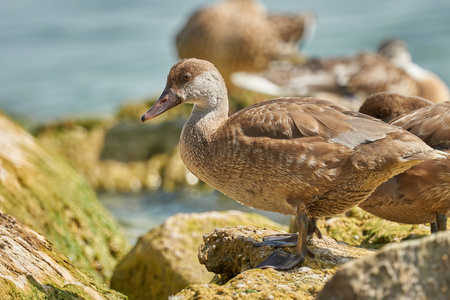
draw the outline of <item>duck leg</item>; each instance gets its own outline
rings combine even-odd
[[[322,239],[322,235],[318,227],[317,226],[317,218],[313,217],[310,217],[308,221],[308,240],[312,239],[314,232],[318,238],[321,239]]]
[[[431,234],[436,233],[438,231],[438,227],[437,222],[431,222],[430,224]]]
[[[298,234],[294,232],[298,232],[297,217],[292,217],[291,219],[289,233],[285,234],[281,234],[271,235],[263,237],[263,242],[254,245],[257,246],[264,246],[269,245],[275,247],[292,247],[297,245],[298,238]],[[314,233],[315,233],[318,238],[322,240],[322,235],[320,231],[317,226],[317,218],[312,217],[308,219],[308,230],[307,239],[308,241],[312,238]],[[314,257],[313,254],[308,252],[311,257]]]
[[[254,245],[259,247],[269,245],[275,247],[293,247],[297,245],[298,236],[297,231],[298,233],[298,227],[296,221],[296,217],[293,216],[290,218],[290,222],[289,233],[285,234],[280,234],[270,235],[263,237],[263,242]]]
[[[436,222],[437,224],[437,230],[440,231],[446,231],[447,229],[447,218],[446,214],[437,214]]]
[[[308,249],[306,243],[307,243],[308,229],[308,218],[305,213],[297,216],[296,221],[299,231],[297,242],[296,255],[294,255],[277,250],[272,253],[268,258],[255,268],[273,268],[277,270],[286,270],[290,269],[299,263],[304,262],[306,255],[315,255],[310,251]]]

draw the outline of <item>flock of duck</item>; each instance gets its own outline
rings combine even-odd
[[[295,216],[299,235],[284,235],[267,237],[260,245],[284,245],[296,242],[296,255],[277,250],[257,267],[285,270],[303,262],[307,255],[315,256],[307,247],[307,241],[315,234],[321,236],[316,224],[316,218],[332,216],[343,213],[357,205],[375,215],[392,221],[412,224],[431,223],[431,232],[446,230],[446,222],[450,209],[450,105],[447,86],[439,79],[435,89],[428,82],[437,77],[415,65],[408,71],[403,62],[412,63],[409,55],[402,54],[391,62],[379,54],[357,56],[355,63],[350,58],[320,61],[316,60],[293,66],[293,71],[267,62],[266,69],[250,75],[272,88],[280,96],[292,96],[263,101],[252,105],[229,116],[228,106],[227,79],[232,78],[230,68],[240,67],[246,73],[250,70],[243,67],[247,53],[239,58],[237,52],[245,52],[245,43],[235,50],[234,46],[238,38],[230,24],[233,43],[222,48],[233,53],[225,72],[225,80],[219,71],[225,62],[223,52],[216,66],[205,59],[187,58],[181,60],[170,69],[164,91],[157,101],[141,118],[142,122],[149,120],[180,104],[193,103],[192,113],[183,128],[180,139],[180,155],[187,168],[201,180],[239,202],[254,208]],[[218,27],[226,20],[228,14],[239,6],[241,11],[251,11],[267,18],[266,23],[279,31],[290,26],[274,26],[272,22],[281,24],[280,16],[269,18],[253,0],[227,0],[194,14],[177,37],[177,46],[188,50],[179,52],[182,58],[186,55],[201,57],[207,50],[203,44],[218,37],[205,37],[200,24],[214,18]],[[298,97],[295,91],[314,94],[311,88],[336,93],[362,93],[368,96],[357,112],[335,102],[309,97]],[[363,81],[363,72],[370,73],[371,67],[358,63],[360,59],[368,61],[376,58],[381,60],[371,62],[376,73],[372,83]],[[378,51],[386,56],[399,46],[398,41],[390,41]],[[314,73],[318,81],[301,79],[304,73]],[[292,43],[294,39],[285,36],[273,40]],[[202,42],[192,46],[192,36],[197,36]],[[353,65],[351,74],[344,70],[347,63]],[[287,90],[281,83],[285,77],[289,77]],[[312,23],[310,13],[301,16]],[[203,52],[195,53],[194,47],[201,47]],[[214,61],[214,56],[208,52],[208,60]],[[235,78],[250,74],[242,73]],[[428,100],[417,96],[428,96]],[[392,80],[389,84],[382,80]],[[402,89],[393,91],[394,87]]]

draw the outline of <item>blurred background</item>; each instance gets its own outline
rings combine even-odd
[[[18,0],[14,1],[2,1],[0,12],[0,108],[8,113],[42,121],[76,115],[104,115],[110,113],[126,100],[159,95],[163,88],[168,70],[177,60],[174,41],[176,34],[193,11],[213,1],[200,0],[184,1],[179,0],[157,1],[152,0],[130,1],[107,0],[93,1],[84,0],[65,2],[54,0]],[[263,0],[269,11],[294,12],[304,9],[314,11],[317,16],[317,26],[315,36],[302,50],[308,56],[328,56],[353,54],[360,50],[375,50],[379,43],[388,37],[400,38],[406,41],[416,63],[434,72],[446,82],[450,83],[450,2],[446,0],[411,0],[407,2],[398,0],[361,1],[353,0],[333,1]]]
[[[175,48],[175,36],[193,12],[201,7],[214,1],[198,0],[186,1],[177,0],[157,1],[152,0],[128,1],[108,0],[92,1],[82,0],[67,2],[52,0],[17,0],[1,2],[0,17],[0,109],[14,117],[43,123],[78,116],[104,117],[114,114],[118,108],[126,103],[158,96],[164,87],[169,68],[178,60]],[[308,56],[325,56],[352,55],[362,50],[375,51],[380,42],[388,38],[399,38],[405,40],[415,62],[438,75],[449,85],[450,79],[450,0],[409,1],[393,0],[363,1],[353,0],[333,1],[295,0],[262,0],[269,12],[295,12],[308,9],[316,14],[317,26],[314,38],[301,49]],[[174,213],[183,212],[233,209],[252,210],[215,193],[200,194],[159,190],[130,194],[101,193],[100,198],[126,228],[132,240]],[[287,223],[288,217],[268,213],[264,213],[277,221]]]

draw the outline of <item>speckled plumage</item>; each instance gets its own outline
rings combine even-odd
[[[399,126],[419,137],[430,146],[436,149],[445,150],[450,150],[450,101],[439,103],[419,109],[409,114],[403,115],[393,119],[390,123],[394,125]]]
[[[371,95],[367,97],[359,109],[359,112],[363,113],[381,120],[385,122],[388,122],[397,117],[403,114],[407,114],[423,107],[432,106],[432,102],[424,98],[413,96],[405,96],[397,93],[385,92],[379,92]]]
[[[413,79],[417,87],[418,94],[408,94],[419,96],[429,100],[434,103],[450,100],[450,96],[449,89],[446,83],[435,74],[430,71],[424,69],[413,62],[410,52],[408,51],[406,43],[402,40],[395,39],[391,39],[384,42],[379,46],[378,53],[389,60],[393,65],[403,70],[409,76]],[[401,92],[399,93],[406,94]]]
[[[268,62],[286,55],[293,55],[297,54],[299,44],[308,29],[315,21],[315,17],[310,13],[268,15],[262,3],[254,0],[228,0],[215,3],[199,10],[192,15],[176,36],[176,47],[180,58],[189,58],[193,57],[210,61],[218,68],[227,82],[231,73],[239,70],[254,71],[261,71],[267,66]]]
[[[371,94],[388,91],[406,95],[423,97],[435,103],[448,100],[449,94],[447,85],[434,74],[421,68],[413,62],[409,53],[404,43],[389,40],[381,46],[378,53],[364,52],[348,57],[322,58],[316,58],[304,63],[272,62],[267,69],[257,74],[238,72],[232,75],[233,82],[238,86],[252,90],[273,95],[298,96],[325,94],[348,107],[356,109],[360,106],[362,100]]]
[[[397,127],[386,124],[369,116],[351,111],[330,101],[307,98],[283,98],[264,101],[248,107],[228,117],[228,102],[225,84],[216,68],[210,62],[194,59],[186,59],[174,65],[169,73],[165,90],[155,105],[141,117],[143,121],[153,118],[180,103],[194,103],[192,114],[184,126],[180,140],[180,155],[187,168],[201,180],[241,203],[256,208],[286,214],[314,217],[329,216],[344,212],[365,199],[380,183],[429,157],[433,157],[432,150],[418,138]]]
[[[400,223],[417,224],[431,222],[436,222],[438,215],[444,216],[450,214],[450,156],[430,159],[424,161],[401,174],[395,176],[379,186],[372,195],[359,205],[363,209],[379,217]],[[427,106],[399,116],[391,120],[390,124],[396,125],[416,135],[434,148],[450,152],[450,101]],[[406,111],[412,107],[407,104],[408,98],[397,95],[385,102],[385,106],[397,107],[402,107],[401,111]],[[372,115],[379,115],[374,105],[364,111]],[[439,227],[438,221],[438,230],[445,230],[445,225]],[[391,112],[396,110],[390,109]]]
[[[374,193],[359,205],[363,209],[381,218],[396,222],[410,224],[419,224],[436,222],[437,214],[448,215],[450,211],[450,157],[445,158],[429,159],[394,177],[379,186]]]

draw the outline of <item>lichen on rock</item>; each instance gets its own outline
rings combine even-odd
[[[1,114],[0,117],[0,210],[14,216],[46,237],[52,244],[81,268],[108,281],[117,261],[127,250],[129,246],[124,236],[120,231],[116,222],[97,199],[95,192],[81,175],[61,156],[44,150],[33,137],[16,124]]]
[[[317,299],[402,299],[450,299],[450,232],[436,233],[425,238],[388,245],[375,254],[351,262],[341,267],[320,292]]]
[[[215,299],[313,299],[328,279],[335,273],[339,266],[355,258],[367,255],[372,251],[341,244],[325,235],[322,239],[312,239],[309,247],[316,255],[316,259],[307,258],[303,264],[288,271],[278,271],[271,269],[253,269],[275,250],[273,246],[255,247],[255,244],[261,242],[263,236],[282,233],[283,231],[250,226],[218,228],[211,233],[204,236],[204,243],[199,249],[199,258],[201,263],[205,264],[207,269],[214,272],[219,276],[211,284],[192,284],[171,299],[190,299],[194,298]],[[286,247],[281,250],[292,253],[295,251],[295,247]]]
[[[199,262],[197,257],[198,249],[202,242],[203,235],[212,231],[216,228],[227,226],[252,225],[269,228],[287,229],[285,227],[257,214],[252,214],[235,211],[217,212],[178,214],[169,218],[160,226],[153,229],[145,235],[140,237],[136,245],[117,266],[111,281],[111,287],[125,294],[132,299],[162,299],[178,292],[189,284],[196,283],[209,283],[214,275],[206,270]]]
[[[127,299],[124,295],[108,289],[103,283],[76,268],[72,263],[41,235],[21,223],[14,218],[0,211],[0,299],[112,299]]]

